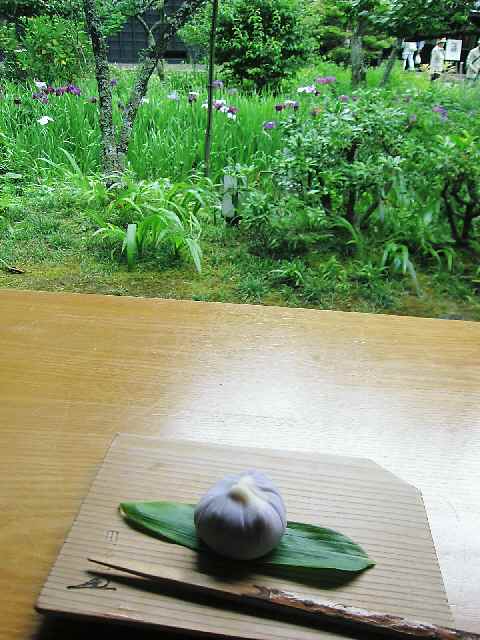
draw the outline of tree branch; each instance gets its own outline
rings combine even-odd
[[[95,64],[96,77],[99,96],[99,121],[102,139],[102,169],[108,175],[118,170],[118,161],[112,112],[112,94],[109,79],[109,71],[106,42],[101,30],[100,20],[95,5],[95,0],[83,0],[83,5],[86,23],[91,40]]]
[[[131,92],[129,101],[124,112],[118,148],[118,152],[122,157],[126,154],[134,122],[142,99],[146,94],[149,80],[157,65],[158,61],[164,54],[169,41],[185,23],[189,20],[192,15],[206,3],[206,0],[186,0],[174,15],[166,20],[164,29],[155,40],[155,44],[149,47],[145,52],[144,60],[138,71],[134,86]],[[92,0],[85,0],[85,2],[92,2]]]
[[[390,76],[395,64],[396,59],[402,43],[402,38],[398,37],[396,41],[388,58],[384,74],[380,83],[380,87],[385,87],[388,83]]]
[[[450,193],[449,194],[450,186],[447,180],[442,191],[442,196],[445,206],[446,213],[447,217],[451,230],[452,236],[458,245],[460,239],[457,228],[455,222],[455,213],[449,199]]]

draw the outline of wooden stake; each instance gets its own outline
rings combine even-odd
[[[139,562],[122,560],[116,561],[100,557],[89,557],[88,561],[140,577],[152,579],[160,583],[186,588],[205,595],[209,595],[230,601],[235,601],[276,610],[285,610],[292,609],[301,614],[306,614],[312,621],[316,619],[320,622],[342,625],[362,632],[375,633],[394,638],[409,638],[413,640],[480,640],[480,634],[442,627],[432,624],[409,620],[390,614],[370,611],[327,601],[305,599],[296,594],[255,584],[239,584],[213,579],[207,587],[204,582],[206,576],[202,573],[202,581],[196,581],[190,576],[186,577],[181,570],[170,567],[162,567]]]

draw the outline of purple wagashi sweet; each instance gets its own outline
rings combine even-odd
[[[195,510],[194,519],[199,538],[209,547],[220,555],[236,559],[248,560],[262,557],[274,549],[280,541],[285,531],[287,523],[285,506],[279,491],[265,474],[256,470],[250,470],[240,474],[227,476],[214,485],[201,500]]]

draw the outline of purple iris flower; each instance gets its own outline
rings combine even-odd
[[[318,84],[326,85],[327,84],[331,84],[336,82],[336,77],[334,76],[325,76],[323,77],[319,77],[314,81]]]
[[[339,98],[340,101],[344,103],[350,102],[349,101],[350,99],[348,95],[340,95]]]
[[[118,85],[118,80],[116,78],[112,78],[110,81],[110,86],[113,87]]]
[[[263,129],[265,130],[269,130],[273,129],[277,127],[277,125],[276,121],[268,121],[263,124]]]
[[[214,88],[222,89],[224,86],[224,84],[222,80],[213,80],[212,85],[213,89]]]
[[[229,106],[228,109],[228,113],[234,114],[238,113],[239,109],[238,107],[233,106]]]
[[[78,86],[71,84],[69,85],[67,85],[65,89],[67,93],[69,93],[73,95],[80,96],[81,94],[81,90]]]
[[[48,102],[48,97],[45,93],[41,92],[36,92],[32,94],[32,98],[44,104],[47,104]]]
[[[63,87],[59,87],[54,90],[56,96],[60,96],[65,94],[67,89],[66,87],[62,86]]]
[[[275,110],[278,112],[280,112],[285,109],[285,105],[282,103],[280,103],[275,105]]]
[[[443,120],[447,120],[448,118],[448,112],[446,108],[440,105],[435,105],[432,109],[432,111],[438,113],[441,119]]]

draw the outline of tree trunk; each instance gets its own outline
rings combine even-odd
[[[397,38],[396,41],[388,58],[383,76],[379,87],[385,87],[388,83],[391,73],[393,70],[397,58],[398,52],[401,46],[402,42],[402,38]]]
[[[119,170],[118,155],[112,113],[112,94],[110,82],[106,43],[101,31],[101,27],[95,5],[95,0],[83,0],[83,5],[87,28],[90,36],[94,56],[96,76],[99,98],[99,121],[101,133],[101,150],[102,170],[107,175],[111,175]]]
[[[207,123],[205,137],[205,154],[204,158],[205,166],[205,176],[209,178],[210,170],[210,162],[212,135],[213,117],[213,87],[215,64],[215,46],[218,12],[218,0],[212,0],[212,11],[211,26],[209,46],[208,88],[208,100]]]
[[[163,57],[169,41],[177,32],[207,0],[186,0],[172,17],[168,18],[161,32],[155,39],[155,45],[150,47],[146,50],[143,62],[140,66],[123,118],[118,148],[119,157],[123,163],[126,155],[138,109],[147,91],[149,81],[157,66],[159,59]]]
[[[366,80],[366,74],[364,66],[363,41],[363,33],[364,29],[362,20],[358,20],[353,32],[351,40],[351,57],[352,79],[352,87],[357,87]]]

